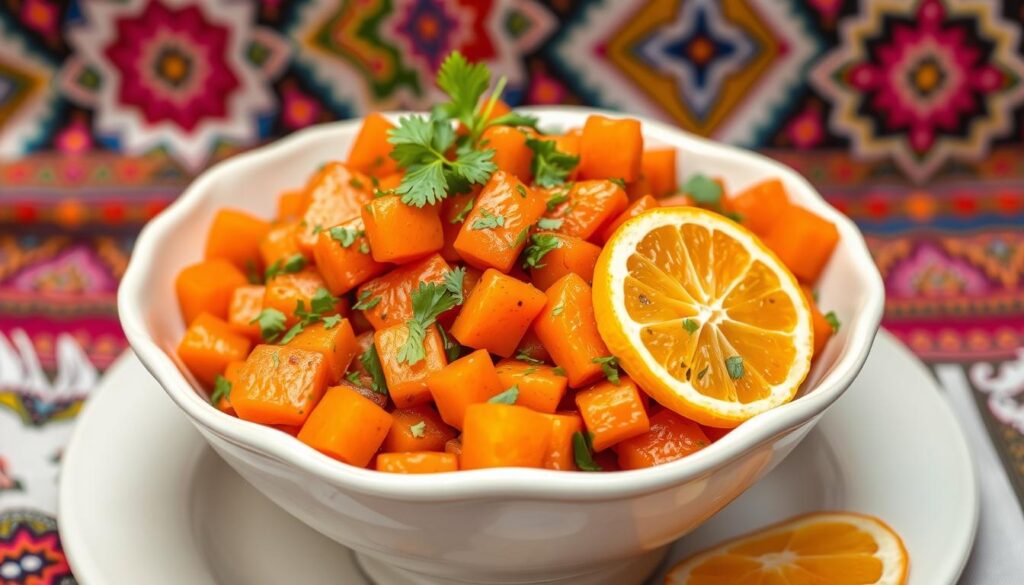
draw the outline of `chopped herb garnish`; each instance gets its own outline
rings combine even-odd
[[[481,212],[482,217],[475,220],[471,225],[471,230],[476,230],[493,229],[497,227],[503,227],[505,223],[505,218],[501,215],[496,215],[487,210],[482,209]]]
[[[321,224],[317,224],[313,227],[315,228],[312,230],[312,235],[317,235],[321,232],[323,231],[323,227]]]
[[[548,212],[555,210],[559,206],[569,200],[568,189],[564,190],[551,196],[546,203],[546,208]]]
[[[210,397],[211,404],[217,406],[222,399],[229,400],[230,393],[232,388],[232,382],[227,379],[223,376],[218,374],[215,379],[214,389]]]
[[[425,436],[426,422],[422,420],[408,427],[411,434],[414,438],[422,438]]]
[[[265,269],[264,280],[269,281],[281,274],[287,274],[296,273],[305,268],[307,262],[304,256],[299,252],[283,260],[279,259]]]
[[[737,355],[726,358],[725,363],[727,371],[731,379],[736,380],[740,378],[744,375],[744,363],[742,357]]]
[[[289,342],[297,336],[304,328],[304,324],[301,322],[295,324],[286,331],[279,341],[280,344],[285,344]]]
[[[534,234],[531,238],[531,244],[524,249],[523,256],[523,263],[525,268],[541,268],[545,265],[541,263],[542,258],[550,252],[562,246],[562,241],[557,236],[550,234]]]
[[[524,377],[525,376],[530,375],[538,371],[538,367],[534,365],[531,365],[522,372],[521,371],[520,377]]]
[[[329,234],[332,239],[338,242],[342,247],[347,248],[354,244],[357,239],[366,233],[362,230],[357,230],[353,228],[339,227],[334,227],[329,230]]]
[[[284,332],[286,321],[286,317],[284,313],[277,309],[271,308],[264,308],[249,324],[258,324],[260,331],[261,338],[270,344]]]
[[[695,320],[689,318],[685,318],[682,323],[684,329],[690,336],[698,330],[700,326]]]
[[[527,196],[527,192],[526,188],[523,184],[519,183],[517,183],[515,188],[518,193],[522,198],[526,198]]]
[[[552,308],[551,313],[552,316],[560,316],[564,312],[565,308],[564,302],[559,304]]]
[[[456,216],[449,221],[453,224],[458,224],[463,223],[468,215],[472,210],[475,204],[475,198],[471,197],[467,199],[466,203]]]
[[[528,226],[521,229],[513,243],[513,247],[517,248],[525,243],[527,237],[529,233],[530,227]]]
[[[356,385],[360,385],[361,380],[359,371],[354,370],[349,372],[345,375],[345,379],[352,384]]]
[[[377,296],[371,298],[371,290],[364,290],[357,297],[357,302],[353,305],[353,309],[358,310],[368,310],[373,308],[381,302],[381,297]]]
[[[508,404],[515,404],[518,398],[519,393],[519,389],[517,385],[513,385],[513,386],[502,392],[492,397],[488,401],[489,403]]]
[[[829,324],[834,334],[838,332],[841,326],[841,324],[837,316],[834,311],[828,311],[824,316],[825,319]]]
[[[397,361],[414,365],[427,356],[423,345],[428,328],[432,326],[441,314],[459,304],[462,299],[461,282],[462,276],[457,274],[449,279],[447,274],[443,284],[421,282],[416,290],[412,292],[411,297],[413,312],[413,317],[406,322],[408,330],[408,337],[397,352]],[[453,269],[449,275],[459,272]],[[453,290],[458,288],[458,294]]]
[[[375,392],[381,394],[388,394],[388,389],[379,358],[375,345],[371,344],[359,358],[360,362],[371,377],[371,389]]]
[[[358,178],[354,177],[349,180],[349,185],[356,189],[360,189],[364,188],[364,185]]]
[[[544,364],[543,360],[536,359],[523,351],[519,351],[514,357],[514,359],[532,364]]]
[[[591,433],[583,433],[578,431],[573,433],[572,440],[574,455],[574,459],[577,467],[583,471],[601,471],[604,469],[594,461],[592,453],[592,438]]]
[[[340,314],[338,315],[333,315],[325,317],[322,320],[325,329],[329,330],[338,325],[343,318]]]
[[[462,355],[463,347],[449,335],[443,327],[439,326],[437,328],[441,336],[446,358],[449,363],[459,359]]]
[[[552,372],[556,375],[564,377],[566,376],[566,373],[564,368],[560,366],[553,368]]]
[[[607,380],[613,384],[617,385],[621,382],[620,377],[617,358],[613,356],[604,356],[606,357],[593,358],[591,362],[600,364],[603,372]]]
[[[363,254],[369,254],[370,252],[370,248],[367,242],[363,240],[360,244],[358,251]]]
[[[560,229],[564,222],[564,219],[560,218],[541,218],[537,223],[538,228],[542,230],[555,230]]]
[[[699,173],[695,173],[688,178],[686,182],[682,185],[682,191],[691,197],[696,203],[709,206],[715,207],[719,205],[723,195],[723,191],[721,185],[707,176]]]
[[[626,189],[626,181],[622,178],[610,178],[608,180],[617,185],[622,189]]]
[[[253,260],[249,259],[245,263],[246,275],[247,281],[251,284],[263,284],[263,280],[261,280],[255,263]]]
[[[458,267],[451,270],[444,275],[443,281],[445,289],[454,296],[456,305],[461,305],[464,300],[464,294],[463,290],[466,271],[466,267]]]
[[[550,187],[563,183],[579,163],[579,156],[568,154],[557,150],[555,141],[531,138],[527,138],[526,144],[534,153],[531,165],[535,183],[543,187]]]

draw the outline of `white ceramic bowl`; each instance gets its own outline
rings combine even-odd
[[[119,313],[128,339],[144,365],[218,453],[261,492],[299,519],[358,553],[366,569],[381,582],[450,583],[622,583],[637,582],[659,561],[665,546],[702,523],[782,461],[849,385],[863,364],[880,321],[884,295],[882,281],[855,225],[823,201],[811,185],[794,171],[757,154],[698,138],[666,125],[645,119],[643,125],[646,142],[678,147],[680,176],[697,171],[725,177],[730,190],[770,177],[781,177],[794,202],[836,223],[842,238],[819,284],[822,305],[836,311],[844,325],[818,361],[798,399],[751,419],[711,446],[680,461],[645,470],[595,474],[509,468],[414,476],[385,474],[341,464],[278,431],[232,417],[215,410],[176,357],[175,349],[184,331],[172,284],[178,270],[201,259],[206,231],[216,210],[228,206],[271,217],[278,193],[302,184],[322,162],[345,158],[360,121],[349,121],[317,126],[218,164],[197,178],[175,203],[144,227],[119,290]],[[544,127],[579,127],[594,110],[578,108],[534,108]]]

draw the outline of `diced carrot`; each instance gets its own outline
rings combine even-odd
[[[371,401],[343,386],[336,386],[328,389],[303,425],[298,435],[299,440],[320,452],[345,463],[359,467],[365,467],[381,445],[392,423],[392,416]]]
[[[573,471],[577,469],[575,462],[575,455],[572,437],[577,432],[583,432],[583,424],[581,418],[576,412],[568,413],[549,414],[545,415],[551,423],[551,432],[547,452],[543,466],[548,469]]]
[[[381,262],[405,263],[441,250],[443,243],[443,231],[436,206],[417,207],[404,204],[396,194],[376,198],[363,207],[362,214],[366,234],[374,260]]]
[[[735,428],[720,428],[701,425],[701,429],[712,443],[716,442],[731,432]]]
[[[780,179],[774,178],[760,182],[729,198],[730,208],[740,215],[743,225],[759,236],[763,236],[770,232],[783,210],[791,204],[784,186]]]
[[[259,243],[259,251],[264,266],[268,267],[276,265],[280,266],[299,255],[303,255],[304,258],[308,259],[298,245],[297,239],[300,228],[297,221],[274,225]]]
[[[318,271],[314,268],[306,268],[294,273],[280,273],[267,283],[263,300],[263,309],[274,308],[285,314],[288,324],[293,324],[300,319],[295,313],[300,301],[303,305],[305,310],[310,310],[312,306],[312,299],[320,289],[326,289],[326,284]],[[340,302],[337,311],[343,312]]]
[[[233,264],[223,259],[212,259],[188,266],[179,273],[175,281],[176,294],[185,324],[191,323],[200,313],[205,312],[222,319],[227,317],[231,298],[235,289],[248,283],[246,276]]]
[[[569,386],[576,388],[589,384],[602,376],[602,366],[594,360],[611,355],[598,332],[594,312],[591,288],[577,274],[571,273],[562,278],[545,291],[547,303],[533,324],[534,330],[554,362],[565,370]]]
[[[216,376],[223,373],[230,362],[236,360],[244,360],[251,346],[250,340],[245,336],[234,332],[225,321],[208,313],[201,313],[193,321],[187,329],[177,349],[178,356],[193,375],[204,385],[213,386]]]
[[[350,170],[346,165],[338,162],[332,162],[325,165],[310,182],[305,191],[307,206],[302,218],[301,229],[297,237],[299,247],[306,253],[311,254],[318,233],[324,229],[341,224],[358,216],[363,205],[372,199],[372,186],[369,178],[361,173]]]
[[[531,323],[544,306],[545,300],[544,294],[532,286],[493,269],[489,269],[484,272],[479,282],[465,301],[461,310],[451,327],[451,334],[464,345],[478,349],[486,349],[503,357],[511,356]]]
[[[624,440],[646,433],[651,426],[638,387],[630,378],[622,376],[618,384],[614,384],[610,381],[603,381],[577,393],[576,403],[588,432],[592,434],[592,445],[596,451],[601,451]]]
[[[261,285],[245,285],[235,289],[230,302],[228,312],[228,323],[232,330],[239,334],[244,335],[254,341],[260,341],[260,327],[253,322],[262,309],[263,299],[265,292],[265,287]]]
[[[566,391],[567,385],[567,377],[556,374],[553,367],[545,365],[537,365],[517,360],[504,360],[495,367],[502,389],[514,386],[518,387],[518,397],[516,404],[527,407],[539,412],[554,413]]]
[[[546,199],[510,174],[499,171],[493,174],[478,196],[475,205],[466,218],[454,243],[455,250],[466,262],[480,269],[495,268],[503,272],[508,272],[527,243],[529,228],[544,214]]]
[[[601,248],[596,245],[579,238],[555,233],[549,233],[558,243],[558,247],[544,255],[538,267],[529,267],[531,281],[538,289],[545,290],[556,281],[567,274],[574,273],[578,275],[588,283],[592,283],[594,270]]]
[[[462,440],[461,469],[470,469],[501,467],[542,467],[548,452],[549,439],[551,432],[551,421],[544,415],[519,406],[494,403],[471,404],[466,411]]]
[[[789,205],[784,208],[763,240],[766,246],[773,251],[801,282],[814,285],[830,258],[835,247],[839,240],[839,234],[835,225],[810,211],[794,205]]]
[[[709,445],[710,441],[698,424],[677,414],[670,410],[664,409],[649,418],[650,427],[647,432],[619,442],[614,447],[621,469],[637,469],[659,465],[685,457]]]
[[[223,376],[227,381],[233,385],[238,379],[239,372],[244,365],[244,360],[235,360],[228,363],[224,371]],[[230,402],[230,392],[219,399],[215,406],[219,410],[233,416],[238,416]]]
[[[380,114],[373,112],[365,116],[361,127],[353,142],[347,161],[349,167],[364,174],[380,177],[396,172],[397,164],[390,156],[393,146],[388,140],[388,132],[395,126]]]
[[[355,335],[348,319],[341,319],[338,323],[328,329],[323,322],[308,325],[284,346],[319,352],[324,356],[327,369],[327,384],[335,384],[340,380],[356,354],[357,346]]]
[[[414,407],[394,410],[392,414],[394,422],[381,448],[383,452],[407,452],[444,451],[446,443],[455,437],[455,431],[441,419],[440,415],[430,405],[422,405]]]
[[[522,354],[531,359],[542,362],[551,362],[551,357],[540,341],[532,327],[524,333],[524,334],[517,348],[516,355]]]
[[[455,249],[454,244],[463,225],[466,217],[473,206],[480,189],[477,188],[468,193],[452,194],[442,201],[440,217],[444,236],[444,243],[440,253],[445,260],[452,262],[461,261],[461,257]]]
[[[372,389],[372,376],[359,374],[358,382],[351,381],[346,375],[337,385],[346,387],[369,400],[381,408],[385,409],[389,409],[389,396],[385,393],[380,393]]]
[[[230,209],[221,209],[215,216],[207,236],[205,251],[205,259],[224,258],[242,270],[258,270],[261,263],[259,244],[270,228],[269,222],[241,211]]]
[[[458,471],[458,459],[454,454],[434,452],[409,452],[407,453],[382,453],[377,456],[376,470],[380,472],[414,474]]]
[[[469,405],[484,402],[505,390],[507,386],[502,385],[487,351],[481,349],[452,362],[442,369],[434,372],[428,376],[426,382],[441,417],[446,423],[456,428],[462,429],[466,409]]]
[[[404,176],[404,172],[395,172],[382,177],[378,181],[376,187],[381,191],[387,192],[398,188],[399,187]]]
[[[302,425],[310,415],[311,410],[319,402],[325,391],[327,372],[324,357],[318,352],[273,345],[257,345],[246,359],[231,390],[230,400],[240,418],[253,422],[276,425]]]
[[[275,219],[280,222],[287,222],[298,221],[304,211],[306,202],[303,189],[291,189],[281,193],[278,198]]]
[[[610,181],[594,180],[576,182],[567,192],[568,199],[544,215],[549,218],[562,221],[561,225],[553,230],[563,234],[587,240],[601,231],[604,226],[613,221],[626,209],[629,203],[626,193],[620,186]]]
[[[626,221],[650,209],[654,209],[661,206],[658,200],[648,194],[635,200],[620,214],[603,228],[598,239],[603,243],[608,241],[616,229]]]
[[[585,123],[580,141],[580,153],[579,178],[584,179],[621,179],[627,182],[633,181],[640,176],[643,150],[643,141],[640,122],[634,119],[613,119],[598,115],[590,115]]]
[[[486,142],[486,147],[495,151],[493,161],[498,169],[514,176],[525,183],[530,183],[532,179],[531,165],[533,157],[533,151],[526,145],[527,133],[517,128],[503,125],[501,126],[492,126],[483,133],[482,140]]]
[[[370,253],[369,244],[364,232],[364,224],[361,216],[340,225],[321,231],[313,248],[314,259],[328,290],[335,295],[343,295],[355,287],[388,270],[389,264],[376,261]]]
[[[646,179],[650,188],[650,194],[656,197],[662,197],[670,194],[678,188],[677,173],[677,149],[673,147],[656,147],[643,151],[641,167],[643,175]]]
[[[411,301],[412,292],[419,287],[419,283],[441,283],[451,268],[439,255],[435,254],[422,260],[399,267],[379,277],[368,281],[358,288],[357,299],[361,303],[374,305],[363,311],[364,315],[377,330],[405,322],[413,316]]]
[[[662,207],[681,206],[694,206],[694,201],[687,195],[682,193],[678,193],[660,199],[658,204]]]
[[[651,195],[652,191],[649,183],[647,179],[643,174],[640,177],[632,182],[626,184],[626,189],[627,196],[630,201],[634,201],[644,196]]]
[[[424,344],[425,358],[411,365],[407,362],[398,360],[399,348],[408,340],[409,328],[405,323],[377,330],[374,336],[374,341],[391,398],[397,408],[406,408],[431,401],[431,394],[426,381],[429,375],[444,368],[447,364],[443,342],[435,326],[430,327],[425,335]]]
[[[802,289],[811,311],[813,336],[813,354],[815,358],[821,353],[833,333],[832,326],[822,313],[814,299],[814,295],[809,287],[804,285]]]

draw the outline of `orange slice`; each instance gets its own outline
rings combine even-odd
[[[852,513],[815,513],[798,517],[727,542],[693,556],[675,566],[666,576],[665,585],[719,585],[727,583],[737,585],[751,584],[770,585],[899,585],[906,582],[909,562],[907,553],[900,536],[878,518]]]
[[[594,306],[599,332],[613,355],[640,386],[663,406],[703,424],[718,427],[734,427],[753,416],[791,400],[809,371],[813,346],[813,330],[810,309],[793,274],[749,230],[715,213],[694,207],[673,207],[650,210],[629,220],[617,229],[602,251],[594,273]]]

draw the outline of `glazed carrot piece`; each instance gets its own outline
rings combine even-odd
[[[551,432],[551,423],[546,416],[520,406],[491,403],[471,404],[466,410],[462,440],[462,454],[460,459],[461,469],[474,469],[498,467],[542,467],[548,452],[548,445]]]
[[[409,452],[407,453],[382,453],[377,456],[376,470],[380,472],[414,474],[458,471],[458,458],[454,454],[435,452]]]
[[[729,198],[729,202],[731,209],[740,215],[744,226],[760,236],[766,235],[777,222],[780,215],[790,204],[786,190],[780,179],[775,178],[760,182]]]
[[[347,161],[348,166],[357,171],[371,176],[382,177],[395,172],[398,164],[389,156],[394,146],[388,141],[388,132],[395,126],[379,113],[374,112],[367,114],[361,127],[353,142]]]
[[[558,246],[543,256],[539,266],[529,268],[530,279],[534,286],[541,290],[546,289],[559,279],[569,273],[575,273],[588,283],[592,283],[594,270],[601,248],[580,238],[550,232],[546,234],[558,242]]]
[[[650,209],[654,209],[661,206],[658,200],[648,194],[635,200],[619,215],[602,229],[598,238],[602,243],[607,242],[611,237],[615,230],[626,221]]]
[[[263,300],[263,309],[273,308],[280,311],[284,314],[289,325],[293,324],[300,319],[295,313],[299,302],[303,303],[305,310],[309,310],[312,306],[312,299],[320,289],[326,290],[326,284],[318,271],[314,268],[307,268],[298,272],[278,274],[267,283]],[[337,312],[347,313],[343,300],[339,300],[337,307]]]
[[[353,329],[348,319],[342,319],[329,328],[322,322],[308,325],[284,346],[317,352],[324,356],[327,371],[327,384],[335,384],[340,380],[355,356],[358,347]]]
[[[662,207],[681,206],[693,206],[694,204],[693,200],[687,195],[682,193],[678,193],[660,199],[658,204]]]
[[[627,196],[630,201],[634,201],[644,196],[651,195],[652,191],[649,182],[645,176],[641,175],[639,178],[632,182],[626,184],[626,189]]]
[[[231,298],[235,289],[248,283],[246,276],[233,264],[223,259],[212,259],[188,266],[179,273],[175,281],[176,294],[185,323],[189,324],[201,313],[206,312],[223,320],[227,317]]]
[[[659,147],[643,150],[641,166],[643,175],[650,189],[650,195],[657,197],[662,197],[670,194],[678,188],[678,183],[676,171],[677,157],[677,149],[673,147]]]
[[[812,292],[805,284],[802,289],[811,311],[813,336],[813,356],[816,357],[821,353],[830,338],[834,332],[830,323],[825,317],[819,308]]]
[[[544,214],[546,202],[545,198],[510,174],[500,171],[494,173],[481,191],[472,210],[466,218],[454,243],[455,250],[467,263],[481,269],[494,268],[507,273],[527,242],[528,229]]]
[[[515,404],[545,413],[554,413],[567,390],[567,380],[565,376],[558,375],[552,366],[533,364],[517,360],[503,360],[495,368],[502,389],[514,386],[518,388],[518,398]]]
[[[327,369],[323,355],[317,352],[288,347],[269,345],[257,345],[246,359],[231,390],[230,400],[240,418],[253,422],[274,425],[302,425],[310,415],[311,411],[323,396],[326,386]]]
[[[231,361],[244,360],[251,346],[250,340],[245,336],[234,332],[225,321],[208,313],[200,313],[189,326],[177,349],[178,356],[193,375],[204,385],[212,387],[217,376],[223,373]]]
[[[235,360],[228,363],[224,371],[223,376],[226,381],[233,385],[237,380],[240,371],[245,362],[242,360]],[[230,402],[230,390],[228,394],[221,396],[215,405],[217,409],[233,416],[238,416]]]
[[[376,261],[370,253],[369,243],[365,235],[363,219],[360,217],[319,232],[313,251],[313,257],[328,289],[333,295],[342,295],[359,285],[389,269],[389,264]]]
[[[228,311],[228,324],[233,331],[245,336],[254,341],[260,341],[260,327],[253,322],[262,309],[263,299],[265,292],[265,287],[261,285],[246,285],[236,288],[232,295]]]
[[[302,217],[301,230],[297,237],[299,247],[306,253],[310,255],[319,232],[329,227],[338,225],[359,216],[361,207],[372,199],[372,185],[370,179],[364,174],[350,170],[344,163],[332,162],[325,165],[310,182],[305,191],[306,208]]]
[[[364,306],[371,305],[363,309],[363,313],[377,331],[396,324],[402,324],[413,316],[411,301],[411,293],[422,283],[442,283],[445,275],[452,269],[439,255],[435,254],[416,262],[396,268],[384,275],[368,281],[358,288],[356,300]]]
[[[619,442],[613,448],[618,456],[619,466],[623,469],[638,469],[667,463],[687,456],[709,445],[710,441],[698,424],[665,408],[649,418],[650,427],[647,432]]]
[[[634,119],[613,119],[598,115],[590,115],[585,123],[580,140],[580,154],[579,175],[580,179],[621,179],[628,183],[640,177],[643,149],[643,141],[640,122]]]
[[[443,243],[443,231],[436,206],[417,207],[404,204],[396,194],[376,198],[362,208],[362,216],[373,259],[379,262],[405,263],[441,250]]]
[[[492,269],[487,269],[472,292],[465,300],[462,308],[451,327],[451,335],[464,345],[478,349],[486,349],[503,357],[511,356],[533,320],[545,305],[545,295],[531,285]]]
[[[224,258],[240,269],[245,270],[251,267],[258,270],[261,263],[259,244],[270,228],[269,222],[238,210],[222,209],[215,216],[207,236],[205,251],[205,259]]]
[[[469,405],[484,402],[508,388],[502,385],[487,351],[481,349],[452,362],[442,369],[434,372],[428,376],[426,382],[441,417],[446,423],[456,428],[462,429],[466,409]]]
[[[277,205],[275,215],[275,219],[279,222],[287,222],[298,221],[304,210],[306,204],[303,189],[294,189],[282,192],[277,199]]]
[[[583,432],[583,425],[581,417],[576,412],[545,415],[551,423],[551,430],[548,448],[543,465],[547,469],[572,471],[577,469],[572,436],[577,432]]]
[[[460,232],[468,214],[472,209],[480,189],[476,188],[469,193],[451,194],[442,201],[440,217],[444,236],[444,242],[440,253],[443,258],[450,262],[462,261],[461,257],[454,247],[455,240]]]
[[[807,210],[790,204],[780,213],[771,229],[763,239],[766,246],[773,251],[801,282],[812,284],[816,282],[832,254],[839,239],[839,232],[834,224]]]
[[[441,419],[440,415],[430,405],[421,405],[405,409],[397,409],[392,412],[393,424],[381,448],[383,452],[393,453],[406,452],[445,451],[445,444],[456,436],[455,431]]]
[[[382,177],[377,181],[377,189],[384,192],[390,191],[398,188],[404,176],[404,172],[395,172]]]
[[[544,308],[535,320],[533,326],[535,332],[555,363],[565,370],[570,388],[578,388],[596,380],[602,376],[602,366],[594,361],[610,354],[598,332],[593,307],[591,288],[578,275],[571,273],[562,278],[545,291],[547,302]]]
[[[300,255],[309,260],[298,246],[297,239],[300,229],[298,221],[293,221],[285,223],[274,225],[260,242],[259,247],[260,255],[264,266],[269,267],[276,265],[281,266]]]
[[[432,397],[426,382],[431,374],[444,368],[447,364],[443,341],[435,326],[429,328],[424,339],[425,358],[412,365],[398,360],[399,349],[407,340],[409,333],[408,326],[404,323],[377,330],[374,336],[374,342],[392,400],[398,408],[405,408],[429,402]]]
[[[565,193],[554,193],[552,197],[567,196],[567,200],[545,214],[548,219],[561,220],[561,224],[552,230],[563,234],[587,240],[599,232],[604,226],[613,221],[626,209],[629,203],[626,193],[620,186],[610,181],[594,180],[577,182]]]
[[[498,169],[514,176],[525,183],[530,183],[532,179],[531,165],[533,157],[533,152],[527,145],[527,133],[518,128],[507,126],[492,126],[483,133],[482,140],[486,142],[486,147],[495,150],[493,161]]]
[[[592,434],[592,443],[595,451],[601,451],[621,441],[646,433],[651,425],[639,389],[629,377],[622,377],[617,385],[607,381],[600,382],[576,394],[576,403],[588,432]]]
[[[551,362],[551,357],[540,341],[532,327],[524,334],[517,348],[516,353],[517,356],[524,356],[530,360],[542,362]]]
[[[392,423],[392,416],[371,401],[344,386],[335,386],[328,389],[303,425],[298,435],[299,440],[320,452],[345,463],[359,467],[366,467],[384,440]]]

